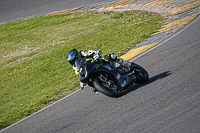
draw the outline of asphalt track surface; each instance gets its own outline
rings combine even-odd
[[[82,91],[79,91],[67,97],[59,102],[32,116],[12,126],[3,132],[10,133],[71,133],[75,132],[94,133],[114,133],[118,132],[129,133],[200,133],[200,83],[199,81],[200,77],[200,17],[198,17],[193,21],[194,23],[178,34],[158,47],[132,61],[143,66],[149,73],[150,77],[149,82],[144,85],[134,85],[119,98],[112,98],[99,94],[93,94],[88,87]]]
[[[107,97],[101,94],[93,94],[88,87],[84,91],[79,91],[65,98],[59,102],[15,124],[2,132],[9,133],[49,133],[87,132],[98,132],[100,133],[105,132],[142,133],[173,133],[200,133],[200,90],[200,81],[199,83],[200,75],[200,45],[200,17],[198,17],[192,25],[176,36],[156,48],[132,61],[146,68],[150,75],[150,79],[148,83],[144,85],[134,85],[121,97],[116,99]],[[75,0],[71,1],[61,0],[56,1],[52,0],[35,1],[27,0],[0,0],[0,22],[11,21],[27,18],[34,16],[38,16],[55,11],[91,4],[98,2],[102,2],[102,0],[86,0],[88,1]]]
[[[111,1],[109,0],[0,0],[0,23],[9,21],[13,21],[21,19],[29,18],[30,17],[43,15],[52,12],[67,9],[73,8],[81,6],[95,3],[102,2]]]

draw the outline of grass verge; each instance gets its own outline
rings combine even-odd
[[[86,12],[58,15],[37,17],[19,21],[6,23],[0,25],[0,105],[0,130],[19,120],[37,111],[48,104],[78,89],[79,87],[79,82],[73,71],[71,66],[66,62],[65,55],[70,49],[75,48],[79,50],[84,49],[101,49],[104,55],[113,52],[119,56],[126,52],[128,49],[133,48],[136,44],[141,42],[159,29],[163,25],[165,20],[162,16],[155,14],[150,14],[146,12],[117,12],[95,13]]]

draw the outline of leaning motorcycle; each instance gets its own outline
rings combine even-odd
[[[79,71],[79,75],[78,75],[81,82],[88,85],[88,86],[96,88],[98,91],[107,96],[112,97],[118,97],[122,95],[123,90],[125,90],[134,83],[141,84],[148,82],[149,76],[146,70],[142,67],[134,63],[132,63],[131,68],[126,68],[117,63],[113,62],[106,62],[100,58],[96,60],[88,59],[84,58],[80,58],[76,60],[75,64]]]

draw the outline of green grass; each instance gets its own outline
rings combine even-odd
[[[72,68],[65,58],[66,54],[70,49],[75,48],[79,50],[84,49],[101,49],[104,55],[113,52],[119,56],[126,52],[129,49],[134,47],[137,43],[141,42],[159,29],[163,24],[165,19],[159,15],[155,14],[151,14],[144,12],[137,12],[133,12],[93,13],[85,12],[41,17],[37,17],[19,21],[6,23],[0,25],[0,105],[0,129],[4,128],[17,121],[37,111],[43,107],[76,90],[79,88],[79,82],[72,69]]]

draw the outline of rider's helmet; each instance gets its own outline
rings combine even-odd
[[[67,61],[72,65],[74,65],[75,61],[79,58],[81,57],[81,56],[78,50],[74,49],[73,49],[69,51],[66,56]]]

